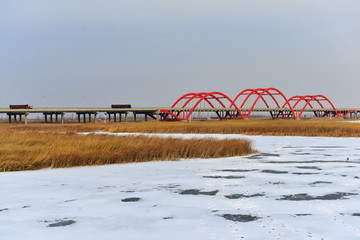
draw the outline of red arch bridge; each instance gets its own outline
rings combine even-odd
[[[64,123],[65,120],[64,115],[72,113],[76,115],[78,122],[95,122],[99,119],[106,121],[127,121],[129,116],[136,122],[138,116],[144,115],[145,122],[149,118],[165,121],[188,121],[192,119],[214,118],[219,119],[247,119],[267,115],[274,119],[280,118],[287,119],[296,119],[313,116],[318,117],[337,117],[344,118],[346,117],[357,118],[360,109],[354,109],[336,108],[334,104],[324,95],[313,95],[293,96],[288,98],[279,90],[275,88],[259,88],[255,89],[247,89],[240,91],[233,99],[221,92],[211,92],[189,93],[180,97],[172,104],[170,108],[163,109],[159,108],[132,108],[130,104],[126,105],[121,104],[103,108],[34,108],[29,105],[13,105],[8,109],[0,109],[0,114],[8,114],[9,123],[27,122],[29,114],[43,114],[45,119],[45,123],[59,122]]]
[[[159,110],[160,121],[188,121],[196,118],[200,119],[205,118],[232,119],[248,119],[251,117],[259,116],[264,113],[269,113],[272,119],[282,118],[285,119],[297,119],[311,115],[318,117],[338,117],[343,118],[348,117],[356,118],[360,109],[352,109],[336,108],[330,99],[323,95],[312,95],[294,96],[287,98],[279,89],[273,88],[259,88],[255,89],[247,89],[240,91],[233,99],[221,92],[210,92],[188,93],[180,97],[172,104],[170,108]]]

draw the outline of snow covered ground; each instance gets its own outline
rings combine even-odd
[[[173,162],[157,162],[64,169],[0,173],[0,240],[21,239],[77,239],[173,239],[284,239],[288,240],[305,239],[332,239],[337,240],[360,239],[360,140],[355,138],[290,137],[244,136],[253,140],[255,146],[261,153],[252,156],[215,159],[196,159]],[[162,136],[194,137],[239,138],[245,137],[240,135],[217,135],[163,134]]]
[[[349,122],[356,123],[360,123],[360,120],[355,120],[351,121],[346,121]]]

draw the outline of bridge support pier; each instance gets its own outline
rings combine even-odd
[[[134,111],[134,121],[137,121],[137,115],[142,114],[144,114],[144,121],[148,121],[149,117],[155,120],[157,120],[158,113],[154,112],[137,112],[135,113]]]
[[[28,114],[30,113],[24,112],[22,113],[8,113],[7,116],[8,114],[9,123],[11,124],[13,121],[14,119],[14,123],[22,123],[27,124],[28,122]],[[23,115],[24,117],[24,122],[22,119]],[[19,115],[19,119],[18,117]]]
[[[357,119],[357,112],[355,111],[356,112],[352,112],[348,115],[350,119]]]
[[[76,112],[78,119],[78,123],[82,123],[81,122],[82,119],[83,123],[89,122],[89,123],[93,122],[96,123],[97,121],[97,116],[98,112]]]
[[[127,112],[107,112],[108,117],[108,121],[111,122],[113,119],[113,122],[117,122],[119,119],[119,122],[122,122],[123,117],[122,116],[124,113],[126,122],[127,120]]]
[[[64,124],[64,114],[66,113],[62,112],[44,112],[45,123],[59,123]],[[55,122],[54,119],[54,115],[55,117]]]

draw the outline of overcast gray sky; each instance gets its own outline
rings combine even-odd
[[[246,88],[273,87],[280,88],[286,95],[325,94],[339,107],[360,107],[360,0],[60,0],[0,0],[0,107],[6,107],[10,104],[29,103],[35,107],[48,106],[108,106],[113,103],[130,103],[136,106],[168,106],[179,96],[187,92],[210,91],[221,91],[233,97],[241,90]]]

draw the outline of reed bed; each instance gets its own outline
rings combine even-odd
[[[203,139],[199,140],[169,139],[142,136],[134,137],[124,137],[104,135],[79,135],[78,132],[95,132],[99,131],[120,132],[167,133],[206,133],[229,134],[265,135],[288,136],[315,136],[338,137],[360,137],[360,124],[337,120],[308,120],[304,121],[288,120],[242,120],[220,121],[194,121],[190,123],[168,122],[142,122],[95,124],[31,124],[27,125],[15,124],[11,125],[5,124],[0,124],[0,171],[34,170],[44,168],[54,168],[119,163],[140,162],[156,160],[176,160],[182,158],[206,158],[225,157],[250,154],[255,152],[251,147],[251,142],[244,140],[225,140]]]
[[[207,121],[187,123],[171,122],[132,123],[113,125],[109,125],[109,132],[136,132],[159,133],[203,133],[226,134],[264,135],[277,136],[313,136],[336,137],[360,137],[360,123],[354,123],[336,120],[231,120],[227,121]]]
[[[25,130],[21,131],[17,131],[0,128],[0,171],[8,171],[31,170],[46,168],[61,168],[79,166],[87,166],[120,163],[124,163],[143,162],[157,160],[177,160],[181,158],[209,158],[228,157],[238,155],[247,155],[255,152],[251,146],[251,142],[247,140],[226,140],[204,139],[192,139],[188,140],[172,138],[165,138],[138,136],[136,137],[124,137],[104,135],[82,135],[71,133],[48,132],[43,130],[39,132]]]
[[[252,120],[200,121],[194,121],[190,123],[180,122],[156,122],[158,121],[142,122],[114,123],[82,124],[43,124],[15,125],[0,124],[0,131],[3,129],[10,131],[22,132],[43,132],[47,133],[58,132],[74,133],[79,132],[94,132],[98,131],[115,132],[130,132],[153,133],[203,133],[226,134],[264,135],[283,136],[313,136],[336,137],[360,137],[360,123],[352,123],[338,119],[328,120],[319,119],[309,120],[263,120],[251,119]]]

